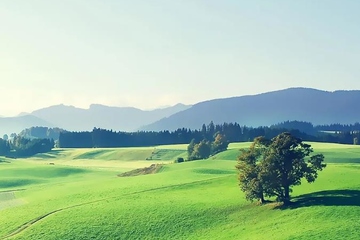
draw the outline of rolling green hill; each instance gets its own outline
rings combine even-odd
[[[153,148],[85,149],[59,149],[49,153],[22,160],[3,159],[0,164],[0,239],[188,239],[359,239],[360,191],[359,175],[360,171],[356,156],[360,156],[359,146],[312,143],[317,152],[323,152],[329,166],[319,175],[319,179],[313,184],[304,184],[295,188],[292,194],[295,204],[288,208],[283,208],[273,203],[261,206],[245,201],[243,193],[239,189],[234,165],[239,148],[249,146],[249,142],[230,144],[229,149],[206,160],[172,164],[173,160],[180,156],[186,156],[186,145],[160,146]],[[154,163],[161,163],[165,164],[158,173],[131,177],[118,177],[118,173],[150,165]],[[145,160],[151,156],[153,160]]]

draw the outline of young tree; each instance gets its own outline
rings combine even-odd
[[[204,139],[196,145],[195,140],[194,138],[190,143],[187,148],[188,156],[188,160],[192,160],[205,159],[209,157],[211,155],[218,153],[227,149],[229,143],[226,138],[224,134],[217,133],[214,142],[206,141],[208,140]]]
[[[222,133],[217,133],[215,137],[215,139],[213,143],[212,144],[212,154],[215,154],[226,150],[228,146],[229,143],[226,138],[225,135],[221,134]]]
[[[248,155],[240,155],[238,167],[240,173],[239,177],[241,189],[247,191],[252,190],[241,180],[240,176],[246,172],[249,176],[256,176],[256,180],[261,186],[263,194],[267,196],[276,196],[278,201],[282,201],[285,205],[290,202],[290,195],[293,186],[300,185],[301,183],[301,179],[304,178],[310,183],[316,180],[319,171],[320,171],[327,166],[323,163],[324,157],[322,154],[310,155],[313,151],[310,145],[303,143],[301,139],[295,137],[290,134],[285,132],[280,134],[271,140],[267,140],[263,138],[257,138],[253,143],[263,150],[257,152],[250,147]],[[245,166],[253,166],[247,170],[242,162],[252,163]],[[254,155],[259,161],[254,162]]]
[[[194,160],[193,157],[194,148],[196,144],[195,141],[195,139],[192,139],[190,143],[187,148],[188,156],[188,160]]]

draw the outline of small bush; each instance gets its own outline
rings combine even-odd
[[[184,158],[180,157],[179,157],[173,162],[175,163],[179,163],[184,162]]]

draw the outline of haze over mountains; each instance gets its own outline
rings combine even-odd
[[[6,133],[9,134],[14,132],[18,134],[21,130],[35,126],[56,127],[71,131],[91,131],[94,127],[108,129],[112,129],[115,131],[135,131],[141,127],[178,112],[186,109],[190,107],[189,105],[180,104],[170,107],[146,111],[130,107],[111,107],[97,104],[93,104],[87,109],[77,108],[72,106],[58,105],[52,106],[34,111],[27,115],[21,113],[18,117],[4,118],[0,118],[0,132],[1,136]]]
[[[35,126],[54,127],[56,127],[54,125],[44,120],[32,115],[23,115],[25,116],[11,117],[0,117],[0,137],[1,137],[5,134],[18,133],[22,131],[23,129]]]
[[[96,104],[91,105],[88,109],[77,108],[72,106],[58,105],[37,110],[27,115],[22,114],[17,117],[8,118],[0,117],[0,134],[16,132],[17,133],[26,128],[34,126],[59,127],[71,131],[89,131],[95,127],[120,131],[126,131],[149,130],[153,131],[168,130],[174,130],[178,128],[184,128],[199,129],[204,123],[208,124],[211,120],[215,123],[236,122],[242,125],[253,126],[267,126],[289,120],[307,121],[316,124],[330,124],[334,123],[349,124],[360,121],[360,112],[356,106],[360,101],[360,90],[330,92],[306,88],[291,88],[282,90],[253,95],[210,100],[198,103],[192,106],[180,104],[170,107],[146,111],[130,107],[112,107]]]

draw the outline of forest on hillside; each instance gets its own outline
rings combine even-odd
[[[289,132],[295,136],[307,141],[328,142],[350,144],[356,143],[360,136],[360,124],[348,125],[341,125],[339,124],[318,126],[314,127],[311,123],[296,121],[288,121],[267,127],[252,127],[242,126],[237,123],[231,123],[215,124],[211,122],[207,125],[203,124],[201,129],[195,130],[184,128],[180,128],[174,131],[159,131],[117,132],[110,130],[95,128],[91,131],[77,132],[72,132],[64,131],[59,134],[58,146],[62,148],[91,148],[114,147],[125,147],[150,146],[172,144],[188,144],[193,140],[197,143],[203,140],[214,141],[216,134],[220,133],[225,136],[229,142],[243,142],[250,141],[259,136],[263,136],[270,139],[283,132]],[[335,130],[330,133],[328,132],[333,126]]]
[[[31,156],[38,153],[49,152],[53,147],[68,148],[99,148],[122,147],[128,147],[151,146],[173,144],[188,144],[191,142],[197,144],[203,141],[213,142],[218,134],[224,136],[228,142],[245,142],[250,141],[259,136],[263,136],[270,139],[283,132],[289,132],[293,135],[305,141],[325,142],[349,144],[358,144],[358,139],[360,139],[360,124],[358,123],[347,125],[337,124],[313,126],[311,123],[298,121],[287,121],[270,126],[262,127],[251,127],[243,126],[237,123],[231,123],[215,124],[211,122],[207,125],[203,124],[201,128],[195,130],[184,128],[180,128],[174,131],[149,131],[127,132],[117,132],[110,130],[95,128],[91,131],[76,132],[72,132],[57,128],[35,127],[23,130],[19,135],[13,134],[9,137],[6,135],[0,139],[0,156],[19,157],[24,157]]]

